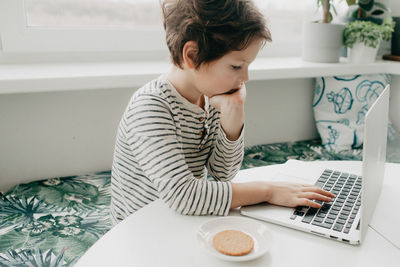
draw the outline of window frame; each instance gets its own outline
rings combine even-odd
[[[112,58],[112,53],[121,58],[129,58],[136,57],[143,54],[150,54],[154,57],[164,57],[167,53],[167,47],[165,43],[165,35],[163,27],[142,27],[135,28],[109,27],[84,27],[80,28],[72,27],[31,27],[27,26],[24,5],[24,0],[2,0],[0,3],[0,51],[4,56],[29,55],[41,54],[40,55],[58,54],[58,59],[63,56],[66,58],[73,56],[80,58],[80,56],[91,57],[98,59],[103,56]]]

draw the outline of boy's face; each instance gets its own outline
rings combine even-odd
[[[209,63],[203,64],[195,71],[196,75],[195,74],[196,85],[197,89],[203,94],[209,97],[216,95],[227,93],[231,91],[239,89],[243,84],[248,81],[248,68],[250,63],[253,62],[262,46],[262,40],[254,40],[246,49],[239,51],[232,51],[225,55],[223,57]]]

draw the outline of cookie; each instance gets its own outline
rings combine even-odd
[[[213,246],[220,252],[226,255],[233,256],[241,256],[245,255],[249,253],[253,250],[254,246],[254,241],[252,237],[245,233],[237,230],[225,230],[220,232],[219,232],[214,236],[213,241]]]

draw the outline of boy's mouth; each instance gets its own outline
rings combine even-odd
[[[225,94],[232,94],[238,91],[240,89],[238,88],[234,89],[232,89]]]

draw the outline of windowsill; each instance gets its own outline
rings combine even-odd
[[[0,94],[39,92],[47,92],[77,90],[121,88],[136,88],[141,86],[150,80],[168,71],[170,67],[169,63],[165,61],[156,61],[152,62],[127,62],[85,63],[43,64],[6,64],[0,65]],[[380,60],[370,64],[347,64],[344,59],[339,63],[318,63],[306,62],[298,57],[293,57],[289,58],[257,58],[250,67],[249,72],[250,80],[290,79],[291,78],[306,78],[323,76],[363,74],[384,73],[400,75],[400,63]]]

